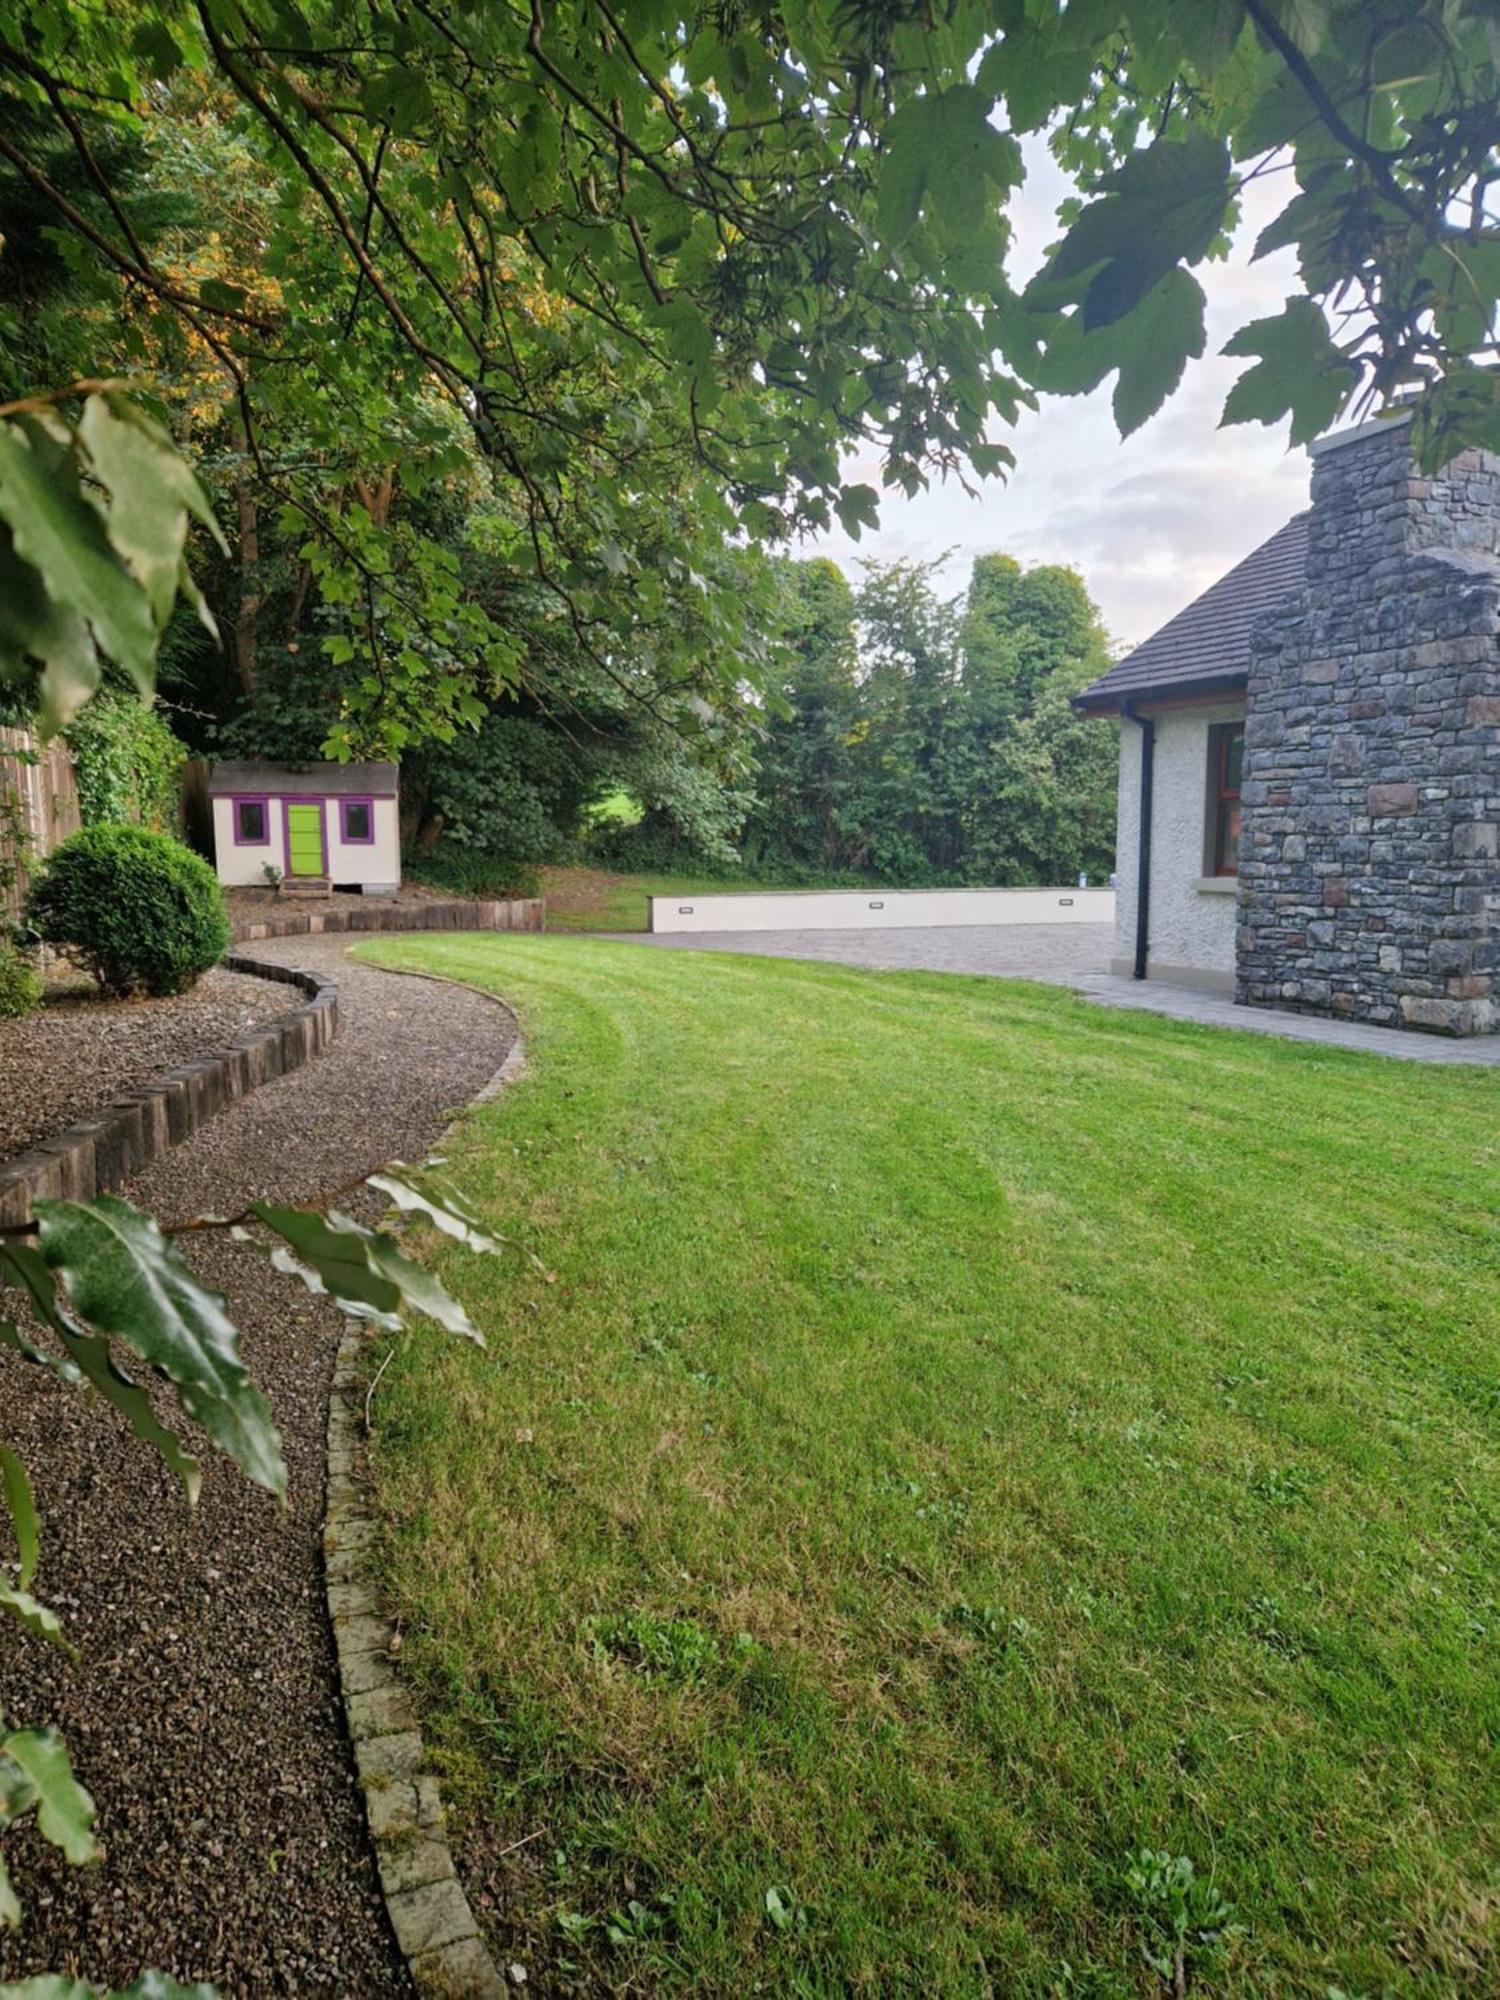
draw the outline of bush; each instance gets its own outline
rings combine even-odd
[[[18,1018],[31,1013],[40,1005],[43,993],[42,981],[36,971],[19,949],[0,936],[0,1018]]]
[[[72,756],[83,824],[126,823],[168,832],[177,825],[182,768],[188,754],[159,709],[143,702],[133,693],[106,687],[94,696],[67,731]]]
[[[139,989],[156,996],[185,992],[223,953],[230,935],[219,882],[209,865],[170,836],[133,826],[89,826],[66,841],[51,855],[28,901],[28,918],[41,937],[87,969],[107,996],[121,997]]]
[[[495,856],[476,849],[443,844],[427,855],[410,859],[403,870],[408,880],[434,887],[459,897],[482,899],[532,898],[540,893],[540,877],[537,865],[507,856]]]

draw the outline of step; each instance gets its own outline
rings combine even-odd
[[[331,881],[325,877],[293,876],[284,876],[278,887],[278,894],[283,897],[322,899],[327,900],[332,894]]]

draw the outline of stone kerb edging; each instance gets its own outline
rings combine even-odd
[[[322,976],[230,954],[222,962],[226,969],[294,986],[308,996],[303,1003],[273,1021],[246,1032],[218,1050],[175,1067],[122,1094],[102,1112],[0,1163],[0,1225],[17,1226],[32,1221],[34,1199],[85,1199],[112,1190],[165,1154],[232,1102],[273,1079],[298,1069],[329,1046],[340,1024],[336,984]]]
[[[392,901],[371,898],[359,906],[333,906],[323,909],[275,914],[232,922],[233,939],[237,943],[296,936],[420,930],[509,931],[539,932],[544,929],[545,899]]]
[[[366,1448],[367,1408],[360,1389],[359,1351],[365,1336],[358,1321],[349,1321],[337,1352],[328,1415],[328,1482],[324,1537],[327,1601],[337,1649],[346,1717],[386,1906],[397,1941],[419,1993],[443,2000],[496,2000],[510,1990],[484,1940],[459,1880],[444,1829],[444,1813],[438,1780],[428,1769],[415,1709],[399,1681],[397,1628],[381,1609],[371,1556],[375,1527]],[[469,1107],[492,1099],[521,1073],[526,1058],[519,1034],[502,1066]]]

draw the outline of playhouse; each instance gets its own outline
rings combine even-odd
[[[217,872],[225,886],[262,886],[283,880],[293,887],[356,889],[368,894],[395,894],[401,880],[397,765],[390,763],[284,765],[256,762],[222,762],[213,767],[208,784]]]

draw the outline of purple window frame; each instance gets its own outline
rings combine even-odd
[[[233,843],[237,846],[266,847],[271,845],[270,799],[268,795],[232,795],[230,800],[232,815]],[[241,833],[241,808],[246,805],[259,805],[262,811],[263,834],[257,840]]]
[[[283,854],[287,875],[291,874],[291,852],[289,808],[295,805],[310,805],[319,807],[319,819],[323,876],[327,878],[329,870],[327,795],[283,795],[281,799],[283,811]]]
[[[340,840],[343,845],[375,845],[375,801],[373,796],[361,796],[351,795],[339,799],[339,816]],[[350,833],[348,827],[349,808],[359,805],[366,807],[368,832],[365,836],[355,836]]]

